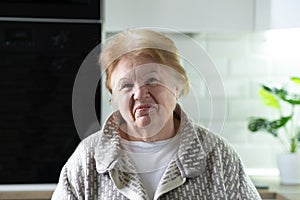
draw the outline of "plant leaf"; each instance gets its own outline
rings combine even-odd
[[[270,125],[270,121],[266,119],[262,118],[251,118],[249,124],[248,123],[248,128],[251,132],[264,131],[270,133],[275,137],[279,136],[278,135],[277,129],[271,128]]]
[[[266,91],[267,92],[274,96],[272,97],[266,97],[266,100],[267,99],[271,98],[270,99],[274,97],[276,100],[279,106],[281,106],[276,98],[277,95],[280,99],[293,105],[299,105],[300,103],[300,95],[290,95],[287,90],[286,90],[282,88],[270,87],[266,85],[262,85],[262,89]],[[266,104],[269,102],[264,102],[264,100],[263,99],[264,104],[268,106],[275,107],[271,105]],[[266,94],[260,94],[261,96]],[[264,93],[266,92],[261,92]],[[263,97],[264,98],[265,100],[265,97]],[[272,101],[271,99],[270,101]],[[270,104],[272,104],[271,102]]]
[[[297,84],[300,84],[300,77],[291,77],[291,81],[292,81]]]
[[[266,85],[262,85],[262,88],[271,93],[273,93],[273,92],[275,88],[272,88]]]
[[[292,97],[286,96],[281,99],[293,105],[299,105],[300,103],[300,98],[296,98],[298,99]]]
[[[248,124],[248,129],[252,132],[257,132],[257,131],[265,129],[267,121],[267,119],[261,118],[250,118],[250,120]]]
[[[290,142],[291,142],[290,148],[290,152],[293,153],[295,153],[297,148],[297,140],[294,138],[292,138]]]
[[[270,126],[273,128],[277,129],[285,125],[292,117],[292,114],[291,116],[283,117],[279,118],[281,119],[275,120],[270,122]]]
[[[263,87],[263,88],[260,89],[259,94],[263,103],[268,106],[272,107],[276,109],[279,109],[280,107],[280,105],[278,101],[274,95],[273,95],[271,91],[268,90]]]
[[[284,101],[285,101],[293,105],[299,105],[300,103],[300,95],[292,95],[288,94],[288,92],[287,91],[283,89],[279,89],[277,92],[277,96]]]
[[[299,141],[297,142],[300,142],[300,127],[298,127],[295,138]]]
[[[278,95],[279,92],[283,93],[281,92],[287,92],[287,91],[281,88],[278,88],[273,86],[269,86],[265,84],[261,86],[263,87],[262,88],[269,92],[270,93],[274,95]]]
[[[251,132],[264,131],[270,133],[274,136],[277,137],[278,133],[278,129],[286,125],[286,124],[292,117],[293,116],[289,116],[285,117],[281,117],[281,118],[276,120],[270,121],[264,118],[251,118],[248,124],[248,128]]]

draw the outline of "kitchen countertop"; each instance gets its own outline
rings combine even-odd
[[[53,191],[0,191],[0,200],[50,200],[52,195]]]
[[[56,184],[19,184],[20,185],[14,184],[16,185],[0,185],[0,200],[50,200],[53,192],[56,186]]]
[[[256,186],[257,186],[263,189],[258,189],[259,192],[263,199],[269,199],[288,200],[300,200],[300,184],[298,185],[286,185],[280,184],[280,181],[278,176],[251,176],[251,178]]]

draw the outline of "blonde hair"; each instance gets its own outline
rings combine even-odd
[[[180,63],[179,58],[178,51],[174,43],[171,39],[160,33],[147,29],[131,29],[119,33],[109,39],[105,44],[102,49],[99,62],[103,70],[105,70],[106,76],[106,87],[112,94],[111,81],[111,76],[114,70],[120,59],[125,57],[136,58],[140,56],[148,56],[160,64],[166,65],[174,69],[180,74],[180,78],[182,83],[181,91],[179,95],[182,96],[188,93],[190,86],[188,77],[184,68]]]

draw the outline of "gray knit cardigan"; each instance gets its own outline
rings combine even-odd
[[[154,196],[154,200],[211,200],[209,199],[218,200],[237,200],[241,199],[246,200],[256,200],[260,199],[259,195],[249,178],[245,173],[244,168],[239,157],[230,145],[220,137],[195,124],[188,118],[184,112],[180,113],[180,127],[177,134],[180,134],[180,143],[178,152],[171,161],[161,179]],[[136,200],[148,200],[149,198],[139,175],[135,170],[134,165],[126,153],[120,148],[120,144],[118,132],[118,127],[111,115],[105,123],[101,131],[95,133],[82,141],[62,169],[58,184],[52,197],[53,200],[123,200],[127,199]],[[181,110],[179,106],[175,109],[180,112]]]

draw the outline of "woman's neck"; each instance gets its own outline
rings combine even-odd
[[[156,134],[147,137],[148,133],[147,134],[147,129],[131,129],[125,125],[126,127],[121,128],[119,129],[119,133],[120,137],[126,140],[131,141],[136,141],[153,142],[157,141],[164,140],[174,137],[176,135],[180,122],[180,121],[174,118],[169,120],[168,120],[165,126]],[[137,137],[135,136],[139,135],[142,137]],[[132,135],[133,130],[135,133],[133,134]],[[140,133],[136,133],[138,130],[139,132]]]

